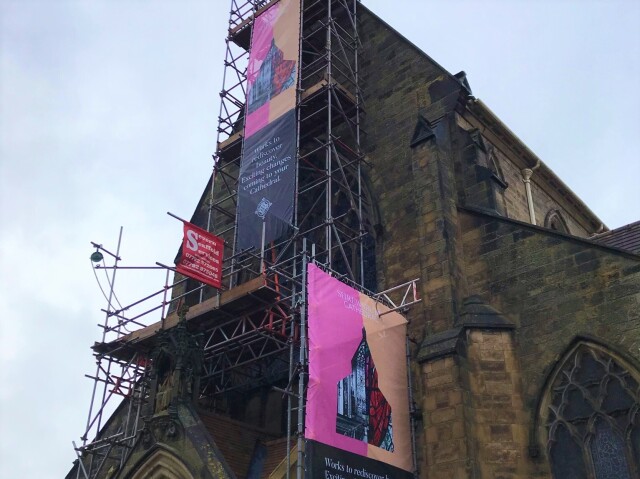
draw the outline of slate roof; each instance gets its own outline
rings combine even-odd
[[[274,438],[274,435],[264,430],[250,426],[221,415],[199,411],[199,417],[212,437],[225,460],[238,479],[246,477],[257,440],[266,446],[267,455],[264,461],[260,479],[266,479],[286,457],[286,438]],[[295,440],[292,440],[292,447],[295,447]]]
[[[593,238],[593,241],[632,252],[636,254],[640,254],[640,221],[635,222],[604,233]]]

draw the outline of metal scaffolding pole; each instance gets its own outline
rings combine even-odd
[[[298,418],[297,441],[297,479],[302,479],[304,472],[304,458],[303,454],[304,432],[304,396],[307,370],[308,366],[307,361],[307,337],[306,333],[307,327],[307,296],[306,281],[302,281],[302,287],[300,303],[300,338],[298,376],[298,408],[297,412]],[[302,260],[302,276],[306,279],[308,257],[306,239],[303,239]]]

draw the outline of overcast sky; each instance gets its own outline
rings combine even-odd
[[[0,305],[0,477],[48,479],[64,477],[75,457],[71,442],[82,434],[89,406],[91,382],[83,374],[94,374],[95,364],[89,346],[99,338],[105,303],[90,267],[91,240],[115,251],[119,227],[125,227],[121,253],[124,265],[152,265],[157,261],[171,264],[181,237],[180,224],[166,215],[166,211],[189,218],[210,174],[215,143],[228,8],[228,0],[0,0]],[[572,0],[529,1],[371,0],[362,2],[451,72],[466,71],[475,96],[481,99],[612,228],[640,219],[640,141],[640,2]],[[124,305],[164,286],[164,273],[119,271],[115,290]]]

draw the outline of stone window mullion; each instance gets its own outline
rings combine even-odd
[[[637,427],[639,402],[638,382],[606,354],[584,346],[576,349],[565,362],[553,384],[547,427],[549,437],[547,447],[555,479],[564,478],[570,470],[576,472],[570,477],[584,477],[590,479],[624,479],[638,476],[638,455],[633,444],[636,436],[640,437]]]

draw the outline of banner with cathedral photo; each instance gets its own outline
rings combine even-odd
[[[264,222],[265,242],[276,240],[287,232],[293,219],[297,142],[296,107],[296,94],[298,81],[300,45],[300,0],[280,0],[269,7],[256,17],[252,30],[252,36],[247,73],[247,92],[243,149],[238,182],[237,245],[239,250],[262,247],[262,231]]]
[[[313,477],[330,477],[325,475],[339,473],[344,477],[411,477],[412,461],[406,357],[406,321],[404,317],[329,275],[311,263],[308,269],[309,382],[307,396],[305,434],[309,447],[307,466],[313,468]],[[371,476],[358,476],[363,470]]]

